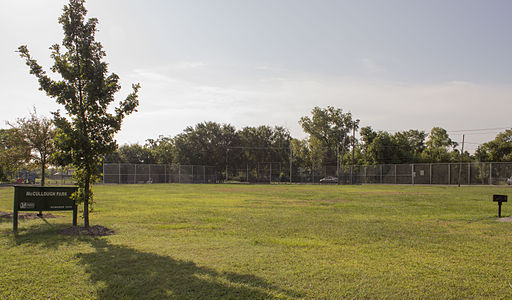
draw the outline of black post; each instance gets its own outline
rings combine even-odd
[[[493,202],[498,202],[498,217],[501,218],[501,210],[502,204],[503,202],[507,202],[508,198],[508,196],[506,195],[493,195]]]
[[[16,187],[15,190],[14,194],[13,211],[13,231],[16,235],[18,228],[18,213],[17,192]]]

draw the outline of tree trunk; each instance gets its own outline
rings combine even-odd
[[[86,175],[84,189],[84,226],[85,228],[89,228],[89,207],[88,209],[89,203],[89,198],[90,190],[89,192],[90,186],[90,176],[88,171],[87,170]]]
[[[41,186],[45,186],[45,166],[46,162],[45,158],[42,157],[42,164],[41,175],[42,173],[41,182]]]

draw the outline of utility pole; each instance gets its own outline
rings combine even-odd
[[[462,137],[462,141],[461,150],[459,157],[459,164],[458,181],[458,187],[460,187],[460,182],[462,166],[462,157],[464,150],[464,140],[465,136],[463,133]]]

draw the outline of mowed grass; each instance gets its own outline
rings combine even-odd
[[[11,219],[0,219],[0,299],[59,298],[141,299],[282,298],[331,298],[509,298],[512,293],[512,223],[497,222],[497,204],[492,202],[492,193],[511,195],[512,189],[504,187],[356,186],[266,185],[198,185],[154,184],[150,185],[100,185],[95,187],[96,201],[91,219],[92,225],[102,225],[116,230],[116,235],[98,238],[61,236],[58,231],[71,225],[71,212],[52,212],[65,217],[52,219],[21,221],[18,236],[13,236]],[[13,187],[2,187],[0,191],[0,211],[12,211]],[[502,214],[508,217],[512,211],[512,203],[504,203]]]

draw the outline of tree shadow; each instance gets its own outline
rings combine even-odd
[[[114,245],[102,238],[96,238],[80,236],[76,237],[62,236],[57,233],[60,228],[53,228],[38,232],[29,230],[15,237],[16,244],[35,244],[50,248],[56,248],[60,245],[66,244],[88,243],[94,248],[94,252],[77,254],[77,258],[90,276],[90,281],[97,285],[97,294],[100,299],[213,299],[217,298],[228,299],[262,299],[285,298],[303,298],[304,296],[297,292],[279,288],[254,275],[225,272],[219,272],[210,268],[197,265],[193,262],[180,260],[167,256],[144,252],[121,245]]]

